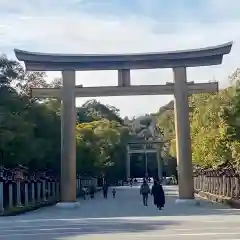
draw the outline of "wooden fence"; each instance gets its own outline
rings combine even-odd
[[[11,170],[0,167],[0,215],[1,215],[7,212],[10,212],[17,208],[19,209],[24,208],[33,208],[36,206],[42,206],[57,202],[60,197],[60,186],[59,181],[56,176],[52,174],[42,173],[34,173],[29,176],[23,171],[15,170]],[[77,192],[77,196],[79,196],[83,193],[82,190],[83,187],[88,187],[92,185],[96,187],[98,186],[98,182],[97,178],[82,178],[81,176],[77,176],[76,183]]]
[[[238,200],[240,197],[240,175],[235,170],[227,168],[218,170],[213,170],[195,169],[194,172],[194,187],[196,191],[201,191],[206,193],[210,193],[219,196],[227,197],[229,198]]]

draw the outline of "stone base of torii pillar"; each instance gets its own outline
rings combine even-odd
[[[200,202],[198,200],[194,199],[176,199],[175,204],[179,205],[194,206],[200,205]]]
[[[80,207],[80,203],[78,202],[60,202],[56,204],[56,207],[64,209],[72,209]]]

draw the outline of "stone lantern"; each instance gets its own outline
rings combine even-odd
[[[2,166],[0,166],[0,181],[3,181],[1,182],[5,181],[6,177],[5,179],[5,168]]]
[[[14,170],[15,174],[14,179],[16,181],[23,181],[24,179],[24,175],[27,171],[27,168],[24,167],[20,165],[18,165]]]
[[[46,178],[46,172],[44,171],[39,173],[39,177],[42,181],[43,180]]]
[[[14,175],[13,171],[9,170],[7,172],[7,180],[8,182],[12,182],[13,180],[13,175]]]
[[[4,190],[5,174],[5,168],[2,166],[0,166],[0,212],[1,214],[4,210]]]

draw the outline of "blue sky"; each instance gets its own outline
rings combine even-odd
[[[223,88],[228,82],[227,77],[238,67],[240,48],[240,16],[239,12],[240,6],[240,0],[30,0],[0,0],[0,41],[1,51],[14,58],[13,47],[31,51],[77,53],[112,53],[158,51],[184,49],[202,47],[219,44],[233,40],[234,46],[230,55],[224,58],[224,63],[220,66],[188,69],[188,81],[202,82],[217,79]],[[173,96],[153,96],[145,97],[122,97],[100,98],[103,103],[114,105],[121,109],[121,115],[127,115],[132,116],[157,111],[159,107],[171,100]],[[85,86],[108,85],[117,85],[117,71],[97,71],[95,72],[78,72],[76,82]],[[172,73],[170,68],[165,70],[140,70],[131,72],[132,84],[163,84],[167,81],[172,81]],[[48,72],[49,79],[60,76],[59,72]],[[80,104],[87,99],[77,99],[77,104]]]

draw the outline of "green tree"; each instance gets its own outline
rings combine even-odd
[[[240,96],[239,92],[240,80],[240,71],[238,68],[229,78],[231,86],[215,94],[206,93],[202,94],[196,94],[189,97],[190,120],[191,126],[192,154],[193,164],[207,168],[215,168],[220,167],[223,165],[230,165],[239,168],[239,158],[240,126],[239,122],[240,116]],[[158,120],[158,128],[162,130],[166,144],[165,150],[173,156],[176,156],[176,147],[174,123],[174,116],[173,101],[160,109],[156,115]]]
[[[46,169],[51,169],[60,174],[61,142],[61,118],[60,120],[61,106],[59,100],[48,99],[42,100],[31,97],[31,88],[54,87],[61,87],[61,79],[55,79],[50,84],[45,81],[46,73],[27,73],[18,62],[7,59],[5,56],[0,56],[0,91],[1,95],[0,102],[0,157],[1,163],[7,167],[15,167],[16,164],[23,164],[33,171]],[[125,152],[125,142],[128,135],[128,129],[122,125],[122,120],[119,116],[117,109],[111,106],[106,106],[94,100],[86,102],[83,106],[77,109],[76,142],[77,158],[77,170],[79,173],[91,175],[109,174],[114,177],[119,171],[119,166],[125,170],[122,165]]]

